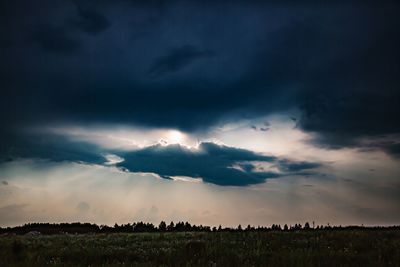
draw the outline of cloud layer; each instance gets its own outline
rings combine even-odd
[[[44,1],[40,8],[24,0],[2,3],[1,20],[4,30],[1,37],[4,55],[1,64],[1,121],[18,133],[23,125],[47,122],[82,122],[135,123],[150,127],[171,127],[194,132],[208,129],[220,121],[229,121],[245,117],[256,117],[293,108],[300,110],[298,126],[305,131],[317,134],[316,144],[332,147],[362,146],[360,139],[400,133],[397,121],[399,114],[399,58],[400,34],[397,26],[399,5],[390,3],[381,4],[350,2],[345,5],[333,2],[328,8],[311,2],[300,6],[290,1],[282,8],[274,3],[249,2],[193,3],[174,1],[167,4],[163,2],[89,1],[83,4],[76,1]],[[393,149],[376,146],[390,153]]]
[[[156,173],[165,178],[169,178],[175,176],[186,176],[194,178],[200,178],[205,182],[220,185],[230,185],[241,186],[262,183],[269,178],[276,178],[285,175],[301,174],[303,170],[317,168],[321,164],[300,162],[281,161],[274,157],[261,155],[248,150],[225,146],[212,143],[201,143],[197,149],[190,149],[180,145],[170,145],[166,146],[158,145],[151,146],[144,149],[123,154],[124,160],[116,165],[125,168],[132,172],[147,172]],[[277,167],[279,171],[272,169],[256,168],[257,163],[268,163]]]
[[[154,173],[165,179],[171,179],[176,176],[184,176],[192,178],[200,178],[205,182],[220,185],[226,185],[243,186],[262,183],[269,178],[276,178],[289,175],[307,175],[311,173],[303,171],[319,168],[321,164],[317,163],[292,161],[271,156],[266,156],[249,150],[216,144],[211,142],[201,142],[196,149],[178,144],[157,144],[131,150],[105,148],[88,142],[79,141],[67,136],[40,132],[22,136],[18,138],[14,138],[9,150],[1,150],[2,160],[6,162],[21,158],[45,159],[55,162],[74,162],[119,167],[128,172]],[[268,168],[264,168],[263,164],[267,162]]]

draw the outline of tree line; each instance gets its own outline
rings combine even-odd
[[[277,231],[299,231],[332,230],[348,230],[363,229],[367,230],[382,229],[400,229],[400,226],[378,227],[350,226],[339,226],[321,225],[315,226],[313,222],[312,226],[307,222],[303,225],[299,224],[291,225],[286,224],[282,226],[278,224],[274,224],[269,227],[263,226],[259,226],[255,227],[250,225],[243,227],[239,225],[236,227],[222,227],[220,224],[218,227],[214,227],[199,225],[193,225],[188,222],[179,222],[175,223],[171,221],[168,225],[164,220],[157,226],[151,223],[146,223],[141,221],[127,224],[114,224],[114,226],[92,224],[90,223],[82,223],[78,222],[72,223],[29,223],[21,226],[0,228],[0,234],[57,234],[75,234],[98,233],[130,233],[153,232],[241,232],[250,231],[254,232]]]

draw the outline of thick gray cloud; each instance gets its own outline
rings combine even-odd
[[[200,50],[194,46],[190,45],[185,45],[178,48],[173,49],[165,56],[158,58],[151,67],[148,72],[151,76],[156,77],[172,72],[178,71],[198,59],[208,57],[213,55],[213,52]]]
[[[386,152],[396,158],[400,158],[400,143],[390,142],[389,143],[382,145],[378,146],[382,148],[386,151]]]
[[[201,178],[205,182],[225,186],[229,185],[240,186],[263,183],[266,179],[292,175],[309,175],[316,174],[315,170],[322,165],[320,163],[292,161],[271,156],[262,155],[249,150],[221,145],[210,142],[201,142],[196,150],[178,144],[164,145],[158,144],[131,151],[123,151],[115,149],[110,150],[88,143],[74,140],[60,135],[40,133],[33,133],[8,140],[13,143],[0,150],[4,162],[12,161],[19,158],[44,159],[57,162],[75,162],[89,164],[107,165],[106,154],[115,154],[124,160],[115,164],[119,168],[131,172],[143,172],[154,173],[165,179],[171,179],[175,176],[185,176],[195,178]],[[262,166],[258,167],[259,163],[268,163],[277,170],[270,171]]]
[[[108,20],[103,14],[99,13],[95,10],[93,10],[81,7],[82,6],[77,5],[78,17],[71,20],[71,25],[87,33],[92,34],[99,34],[110,26],[110,22]]]
[[[322,164],[311,162],[293,162],[286,160],[282,160],[279,162],[279,166],[282,170],[292,172],[297,172],[305,170],[308,170],[320,167],[321,165]]]
[[[43,25],[33,33],[32,40],[40,45],[43,50],[47,52],[52,53],[70,54],[76,52],[80,47],[80,42],[72,37],[67,28],[63,27],[57,27],[53,25],[49,24],[47,25]]]
[[[137,151],[128,152],[121,155],[125,160],[116,165],[132,172],[147,172],[159,174],[162,177],[168,179],[172,176],[186,176],[194,178],[202,178],[204,182],[220,185],[224,185],[243,186],[253,184],[263,183],[266,179],[279,177],[285,175],[301,174],[303,170],[315,169],[321,164],[305,162],[293,162],[286,160],[280,160],[275,157],[261,155],[248,150],[225,146],[212,143],[201,143],[198,149],[193,150],[180,145],[170,145],[166,146],[158,145],[151,146]],[[271,163],[279,168],[282,172],[262,170],[257,170],[254,162],[262,162]]]
[[[106,162],[106,159],[102,156],[103,150],[97,146],[84,142],[80,142],[71,140],[67,137],[59,135],[44,133],[36,133],[32,132],[29,134],[26,133],[22,134],[14,134],[10,136],[3,136],[7,142],[8,145],[0,146],[0,159],[3,161],[11,161],[16,158],[27,158],[46,159],[58,162],[64,161],[77,162],[82,162],[92,164],[102,164]]]
[[[53,122],[89,123],[94,122],[119,123],[135,123],[150,127],[172,127],[187,131],[205,131],[222,120],[236,120],[243,117],[256,117],[297,107],[302,115],[298,120],[298,127],[305,131],[318,134],[315,143],[331,147],[362,146],[359,139],[399,133],[399,63],[400,30],[398,15],[399,5],[388,1],[380,4],[336,1],[329,4],[314,4],[312,0],[302,4],[286,1],[282,6],[273,1],[265,3],[254,1],[205,2],[123,1],[89,1],[84,4],[72,1],[43,1],[40,6],[24,0],[2,2],[0,10],[2,56],[0,78],[1,84],[0,119],[4,125],[18,132],[26,125]],[[394,150],[377,146],[387,152]]]

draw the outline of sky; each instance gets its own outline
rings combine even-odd
[[[88,222],[107,224],[135,222],[186,221],[197,224],[218,226],[289,224],[312,222],[323,225],[400,225],[400,53],[399,4],[389,1],[224,1],[43,0],[39,2],[16,0],[0,2],[0,226],[12,226],[32,222]]]

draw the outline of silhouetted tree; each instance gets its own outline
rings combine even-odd
[[[174,231],[175,226],[173,222],[171,221],[167,228],[167,231]]]
[[[271,230],[275,231],[279,231],[282,230],[281,226],[279,225],[274,224],[271,226]]]
[[[175,225],[172,221],[167,227],[165,222],[161,222],[157,229],[152,223],[137,222],[130,224],[131,223],[118,225],[116,222],[112,227],[105,225],[99,226],[95,224],[83,223],[63,223],[59,224],[41,223],[31,223],[21,226],[2,228],[0,226],[0,234],[18,234],[20,235],[29,233],[42,234],[64,234],[68,233],[72,234],[95,233],[116,233],[143,232],[168,231],[200,231],[207,232],[211,231],[210,226],[202,226],[190,225],[190,223],[179,222]],[[317,225],[315,229],[321,231],[327,231],[334,230],[336,231],[350,229],[348,230],[365,229],[393,229],[400,230],[400,226],[386,227],[374,227],[352,226],[342,227],[344,226],[329,226]],[[270,228],[262,226],[256,228],[249,226],[246,227],[246,231],[270,231],[268,230],[278,231],[282,230],[280,225],[273,224]],[[301,223],[290,227],[286,224],[283,226],[285,231],[289,230],[296,231],[307,230],[311,229],[309,224],[307,221],[302,229]],[[220,224],[217,228],[213,226],[212,231],[228,231],[226,232],[242,231],[242,226],[240,225],[236,228],[223,228]]]
[[[161,221],[158,227],[158,230],[163,232],[167,230],[167,227],[165,222],[163,221]]]

